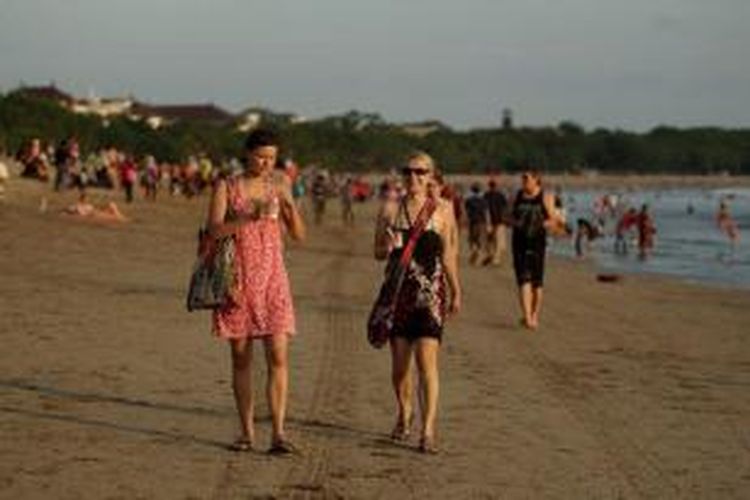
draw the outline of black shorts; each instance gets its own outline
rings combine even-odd
[[[516,279],[518,286],[529,283],[535,288],[543,286],[544,278],[545,248],[539,248],[535,249],[529,248],[513,248],[513,262]]]

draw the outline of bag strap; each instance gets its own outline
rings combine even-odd
[[[413,255],[417,241],[424,232],[430,219],[435,211],[437,204],[433,197],[428,197],[417,216],[411,228],[408,241],[400,257],[400,265],[406,267],[409,263]],[[408,209],[407,216],[408,218]]]

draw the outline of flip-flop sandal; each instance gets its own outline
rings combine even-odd
[[[289,441],[283,438],[274,441],[268,451],[269,454],[274,455],[285,455],[294,454],[298,453],[298,449]]]
[[[413,414],[406,423],[398,421],[391,432],[390,437],[393,441],[400,442],[408,441],[411,436],[411,430],[413,422]]]
[[[246,438],[239,438],[228,446],[228,450],[235,452],[249,452],[253,451],[253,443],[250,439]]]
[[[433,437],[428,437],[424,436],[420,441],[419,450],[421,453],[434,455],[439,453],[439,450]]]

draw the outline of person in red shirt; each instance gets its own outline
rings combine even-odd
[[[127,155],[124,161],[120,165],[120,181],[125,193],[127,203],[132,203],[133,199],[133,192],[137,179],[137,168],[134,160],[131,155]]]
[[[615,234],[616,237],[614,250],[616,254],[620,254],[624,255],[628,253],[627,242],[627,234],[633,226],[637,225],[638,219],[638,214],[635,208],[630,208],[622,215],[617,224]]]

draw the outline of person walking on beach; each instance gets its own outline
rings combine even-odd
[[[465,201],[465,210],[468,222],[468,239],[470,255],[469,260],[470,264],[474,265],[479,264],[486,236],[489,237],[488,228],[488,208],[486,199],[482,196],[480,183],[474,183],[470,189],[470,194]]]
[[[484,195],[488,208],[490,220],[489,232],[487,236],[486,245],[486,257],[483,264],[488,265],[499,265],[502,261],[502,257],[506,249],[506,228],[505,221],[508,204],[506,196],[499,187],[495,179],[491,179],[488,183],[488,189]]]
[[[121,185],[125,193],[127,203],[132,203],[134,199],[134,187],[136,183],[138,175],[137,167],[135,161],[131,155],[127,155],[120,166],[120,179]]]
[[[288,340],[295,332],[295,320],[290,287],[283,257],[283,233],[285,229],[294,240],[304,240],[305,228],[292,196],[290,182],[285,175],[274,175],[274,167],[280,146],[277,136],[269,131],[258,129],[250,134],[245,142],[246,168],[242,176],[217,181],[210,204],[208,220],[211,233],[216,238],[234,234],[236,250],[235,262],[236,284],[233,301],[213,312],[213,330],[215,335],[230,342],[233,390],[240,421],[241,435],[229,448],[236,451],[250,451],[254,444],[252,372],[253,340],[263,342],[268,372],[266,392],[272,420],[272,433],[270,453],[281,454],[294,452],[294,448],[286,436],[284,427],[286,412],[288,384]],[[238,230],[237,224],[225,223],[228,213],[240,222]]]
[[[648,204],[643,204],[637,220],[638,238],[639,258],[645,260],[653,250],[654,242],[654,236],[656,233],[656,227],[650,214]]]
[[[413,393],[412,364],[416,361],[423,398],[421,438],[419,448],[424,453],[438,452],[435,439],[437,409],[439,388],[438,353],[446,316],[460,312],[462,294],[459,281],[457,259],[458,248],[454,238],[456,221],[451,203],[432,194],[431,185],[435,171],[433,159],[423,152],[411,156],[402,171],[407,193],[399,200],[385,200],[377,219],[374,250],[376,259],[388,259],[388,266],[396,265],[408,241],[412,226],[424,209],[435,208],[417,242],[413,256],[408,266],[396,307],[394,324],[390,340],[392,367],[392,382],[398,406],[397,420],[390,437],[396,441],[406,441],[410,436],[414,411],[412,399]]]
[[[54,162],[56,170],[54,181],[54,190],[59,192],[60,191],[68,188],[70,181],[70,172],[73,161],[71,144],[74,138],[69,139],[64,139],[55,150],[54,157]]]
[[[329,188],[327,176],[322,171],[316,174],[311,187],[311,196],[312,200],[315,225],[322,225],[325,213],[327,200],[329,192]]]
[[[523,316],[521,322],[527,329],[534,330],[538,328],[543,293],[544,267],[546,255],[546,241],[548,231],[554,234],[565,232],[564,224],[554,207],[554,194],[543,192],[540,174],[533,170],[526,170],[521,177],[522,188],[516,195],[513,203],[511,216],[513,225],[512,238],[512,252],[514,269],[519,292],[519,300]]]
[[[339,199],[340,199],[342,214],[342,219],[345,226],[353,226],[355,222],[355,217],[353,209],[353,179],[351,176],[347,176],[340,188]]]

